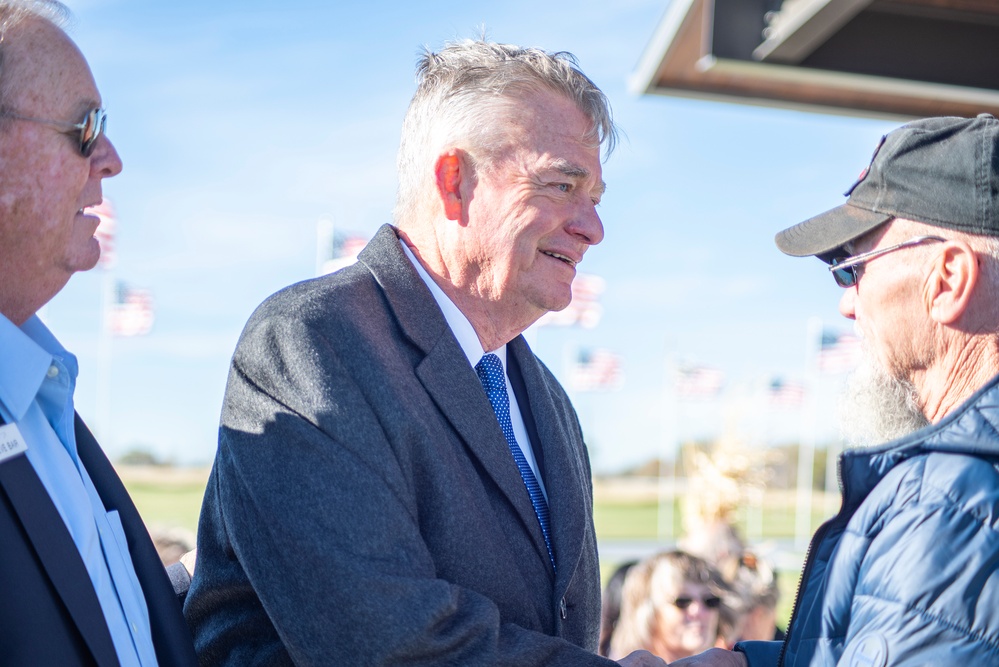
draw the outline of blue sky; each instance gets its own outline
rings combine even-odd
[[[157,320],[151,335],[114,340],[110,372],[111,421],[102,424],[97,413],[99,311],[102,277],[98,271],[77,275],[47,309],[46,318],[60,339],[81,358],[77,409],[95,427],[112,457],[137,446],[186,464],[211,461],[229,360],[242,326],[256,305],[271,292],[315,274],[315,222],[326,216],[342,229],[370,235],[391,217],[396,182],[394,162],[402,118],[414,85],[414,66],[419,48],[482,33],[493,40],[574,52],[585,72],[609,95],[624,137],[605,165],[606,195],[600,208],[607,239],[588,253],[584,269],[605,278],[604,317],[594,330],[544,328],[536,333],[535,351],[561,376],[565,347],[606,347],[621,354],[626,380],[621,391],[575,396],[597,470],[615,470],[654,455],[664,443],[663,394],[668,357],[717,366],[728,374],[721,399],[679,407],[679,437],[729,434],[753,446],[797,437],[799,419],[793,411],[762,411],[757,389],[773,375],[803,379],[808,317],[849,328],[835,310],[840,291],[818,261],[785,258],[772,245],[774,232],[837,204],[892,122],[633,94],[627,83],[668,4],[665,0],[581,0],[571,5],[517,1],[501,2],[195,2],[188,0],[70,0],[76,19],[71,34],[88,57],[109,113],[108,131],[126,165],[121,175],[104,183],[119,217],[117,278],[153,292]],[[832,398],[838,377],[822,381],[820,439],[835,438]]]

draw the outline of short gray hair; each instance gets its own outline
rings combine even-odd
[[[425,51],[417,64],[417,89],[411,101],[403,126],[398,161],[399,190],[394,218],[397,224],[417,213],[433,191],[433,161],[448,142],[463,141],[489,158],[505,137],[505,117],[498,113],[508,109],[523,95],[545,91],[552,92],[572,101],[591,122],[589,137],[595,147],[606,144],[606,155],[613,150],[617,137],[609,101],[601,90],[579,70],[575,56],[566,52],[550,53],[540,49],[475,40],[465,40],[448,44],[439,52]]]
[[[10,45],[9,31],[26,20],[34,18],[44,20],[61,29],[65,29],[69,23],[72,15],[69,9],[62,3],[57,0],[0,0],[0,110],[5,109],[6,102],[10,95],[9,82],[5,66],[6,50]]]

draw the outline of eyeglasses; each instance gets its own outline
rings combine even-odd
[[[105,110],[100,108],[96,108],[88,112],[82,123],[76,123],[25,116],[9,112],[0,113],[0,116],[26,121],[41,123],[63,128],[67,134],[78,133],[80,145],[79,149],[82,156],[86,158],[93,153],[97,140],[105,133],[107,117]]]
[[[903,248],[912,247],[930,241],[944,242],[948,240],[938,236],[920,236],[892,246],[849,257],[833,259],[829,267],[837,284],[841,287],[848,288],[855,286],[859,280],[858,268],[875,258]]]
[[[716,609],[720,607],[722,600],[718,597],[713,596],[705,599],[685,597],[679,597],[674,600],[673,603],[678,609],[685,610],[695,601],[699,602],[700,604],[709,609]]]

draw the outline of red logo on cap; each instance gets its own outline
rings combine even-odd
[[[885,142],[887,135],[883,135],[876,147],[869,163],[862,171],[855,182],[853,184],[843,195],[848,197],[851,196],[852,192],[858,187],[860,183],[864,181],[870,172],[871,167],[878,153]]]

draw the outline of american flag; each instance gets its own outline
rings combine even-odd
[[[795,381],[785,380],[781,378],[773,378],[770,382],[767,389],[767,396],[770,403],[773,407],[794,407],[802,404],[805,396],[805,388],[802,383]]]
[[[711,398],[719,394],[724,384],[724,372],[712,367],[693,365],[683,365],[676,368],[675,385],[675,390],[678,398],[694,399],[703,398]]]
[[[115,266],[117,257],[115,243],[116,228],[117,224],[115,211],[110,201],[105,197],[99,205],[89,208],[88,212],[98,216],[100,220],[95,236],[100,244],[101,252],[98,264],[102,269],[110,269]]]
[[[616,390],[620,389],[623,384],[623,376],[620,357],[609,350],[602,349],[580,351],[570,370],[569,384],[573,390],[582,392]]]
[[[116,286],[114,302],[110,305],[109,320],[109,326],[112,334],[118,336],[135,336],[148,334],[152,328],[154,317],[152,298],[148,290],[128,287],[125,283],[119,281]]]
[[[849,333],[839,332],[823,328],[820,346],[816,359],[816,365],[820,372],[830,374],[844,373],[853,370],[859,364],[862,356],[861,340],[855,335]]]
[[[355,263],[358,255],[368,243],[368,239],[360,234],[348,233],[341,234],[335,231],[330,245],[328,259],[322,264],[321,271],[322,276]]]
[[[578,273],[575,277],[571,289],[572,294],[570,303],[564,310],[548,312],[538,320],[537,326],[579,326],[583,328],[592,328],[596,327],[602,316],[603,309],[598,299],[605,289],[605,282],[603,278],[592,274]]]

